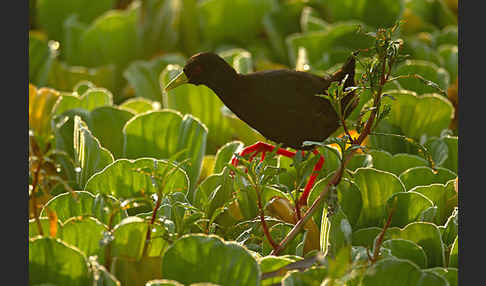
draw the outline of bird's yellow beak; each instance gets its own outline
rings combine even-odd
[[[178,75],[172,80],[169,83],[165,88],[166,92],[167,91],[171,90],[181,85],[189,82],[189,80],[185,74],[186,73],[182,72]]]

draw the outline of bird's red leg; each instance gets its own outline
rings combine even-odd
[[[319,155],[320,157],[318,161],[314,167],[310,178],[309,179],[299,200],[299,205],[306,205],[307,203],[307,199],[314,184],[320,170],[321,170],[324,163],[324,158],[315,148],[312,152],[316,155]]]
[[[262,161],[265,157],[265,153],[267,152],[271,152],[276,147],[272,145],[262,142],[258,142],[245,148],[240,152],[239,156],[244,156],[248,154],[253,153],[255,153],[250,156],[249,160],[251,161],[258,153],[262,152]],[[295,156],[295,152],[290,151],[282,148],[277,149],[277,154],[291,158]],[[238,160],[235,156],[232,160],[232,165],[237,166],[238,164]]]
[[[314,184],[320,170],[321,170],[324,163],[324,158],[315,148],[312,152],[316,155],[319,155],[320,157],[313,169],[313,171],[306,185],[302,194],[299,199],[299,205],[307,205],[307,199]],[[244,156],[248,154],[253,153],[249,158],[250,162],[258,153],[262,152],[261,161],[264,160],[266,152],[272,152],[275,146],[262,142],[258,142],[245,148],[240,152],[239,156]],[[276,153],[279,155],[285,156],[291,158],[295,156],[296,152],[291,151],[281,148],[279,148]],[[238,164],[238,158],[234,157],[232,160],[232,165],[237,166]],[[304,152],[301,153],[304,154]]]

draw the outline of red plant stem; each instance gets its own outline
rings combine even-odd
[[[377,261],[379,255],[379,251],[381,247],[382,242],[387,229],[389,228],[393,214],[394,214],[396,208],[396,204],[395,206],[391,211],[387,219],[387,221],[377,240],[374,250],[373,255],[370,260],[373,263]]]
[[[279,252],[299,233],[306,223],[311,217],[314,212],[326,196],[331,186],[334,186],[338,184],[342,176],[344,169],[344,164],[342,164],[340,169],[333,176],[330,182],[326,186],[319,196],[314,202],[304,215],[296,224],[283,240],[280,243],[269,255],[278,255]]]
[[[157,199],[156,204],[153,210],[150,223],[149,224],[146,235],[145,243],[143,251],[143,256],[145,256],[147,251],[147,247],[151,238],[152,229],[152,225],[154,224],[156,217],[157,212],[161,204],[162,198],[161,194],[157,194]]]
[[[257,197],[258,205],[260,213],[260,218],[263,230],[264,233],[273,249],[276,249],[278,245],[275,242],[272,238],[265,220],[264,215],[264,211],[262,206],[260,193],[258,189],[257,190]]]

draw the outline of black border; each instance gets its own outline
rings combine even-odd
[[[2,151],[2,176],[4,180],[2,184],[1,217],[3,224],[2,238],[4,267],[3,276],[7,280],[14,280],[16,285],[28,285],[28,166],[28,40],[29,18],[29,1],[9,1],[2,4],[0,23],[2,30],[1,53],[3,60],[0,70],[2,74],[0,79],[2,103],[1,114],[2,129],[1,133]]]

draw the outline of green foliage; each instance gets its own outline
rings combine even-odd
[[[120,159],[115,161],[100,172],[93,175],[86,184],[85,190],[95,194],[101,194],[112,195],[118,198],[131,198],[159,192],[163,194],[180,191],[187,191],[189,185],[189,181],[185,172],[172,163],[162,160],[157,160],[149,158],[141,158],[136,160]],[[153,184],[152,173],[154,178],[163,180],[163,184],[158,188],[157,184]],[[169,173],[167,170],[176,170]]]
[[[456,127],[458,56],[457,2],[441,0],[278,1],[274,0],[213,0],[83,1],[31,0],[29,43],[29,281],[33,285],[458,285],[458,131]],[[324,95],[338,112],[344,109],[339,99],[351,91],[359,95],[357,106],[346,120],[341,118],[341,127],[324,142],[313,142],[325,161],[307,198],[297,205],[319,156],[306,151],[289,158],[266,152],[264,161],[259,155],[252,159],[236,155],[246,146],[266,139],[229,110],[212,90],[204,86],[186,85],[166,92],[165,87],[182,69],[188,58],[199,51],[215,51],[241,74],[286,67],[321,75],[334,73],[352,53],[356,58],[355,87],[345,90],[340,82],[333,83]],[[278,255],[272,243],[284,245]],[[359,141],[357,135],[369,133],[365,141]],[[365,124],[374,115],[373,125]]]
[[[193,235],[189,235],[181,238],[172,245],[163,256],[162,267],[162,275],[167,278],[176,280],[186,284],[200,282],[210,282],[222,285],[260,285],[259,278],[260,272],[257,261],[242,247],[235,243],[222,241],[220,238],[212,236]],[[180,260],[181,255],[189,259]]]
[[[407,286],[416,285],[448,285],[447,280],[441,276],[431,272],[422,271],[414,264],[407,260],[392,258],[384,259],[378,262],[372,267],[368,269],[362,281],[362,285],[376,285],[382,283]]]
[[[38,237],[29,240],[29,283],[33,285],[46,282],[57,283],[72,285],[86,285],[90,283],[92,279],[86,256],[74,247],[58,239],[43,237]]]

